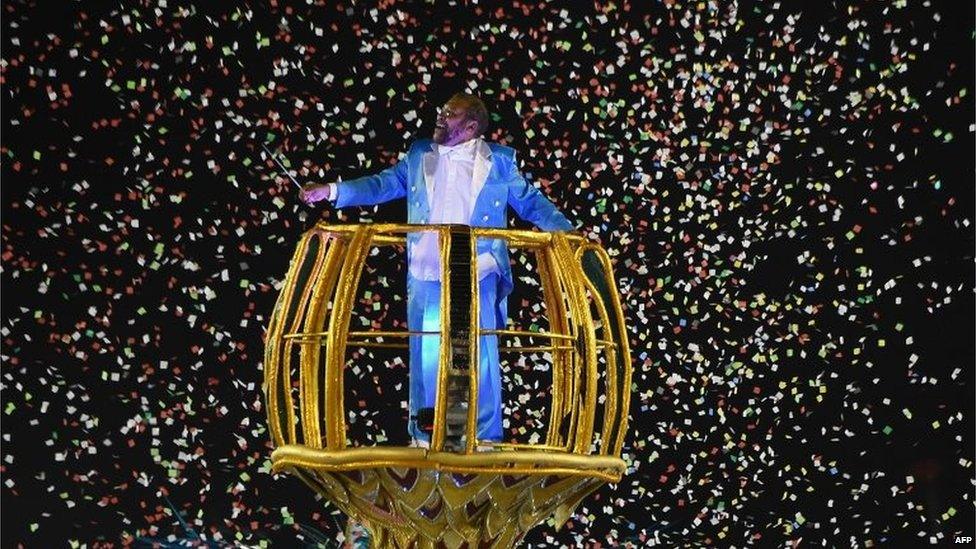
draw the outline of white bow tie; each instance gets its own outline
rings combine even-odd
[[[452,146],[438,145],[438,155],[451,158],[455,160],[469,160],[471,156],[471,147],[468,146],[468,143],[461,144]]]

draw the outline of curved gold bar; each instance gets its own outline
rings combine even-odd
[[[469,383],[470,390],[467,422],[466,429],[466,443],[465,454],[471,454],[477,449],[477,432],[479,392],[480,362],[480,337],[481,333],[480,316],[479,282],[477,260],[473,259],[470,262],[470,293],[472,297],[469,309],[469,348],[468,352],[469,360]],[[476,234],[472,234],[470,240],[469,258],[476,258],[478,254]]]
[[[600,446],[600,454],[607,454],[613,442],[606,440],[610,433],[617,405],[617,374],[615,366],[616,362],[616,345],[605,340],[597,340],[598,348],[601,342],[606,350],[606,385],[603,420],[601,428],[602,438]],[[610,321],[605,304],[598,298],[599,292],[591,280],[584,274],[582,280],[592,296],[591,302],[595,305],[604,331],[610,330]],[[583,254],[590,248],[584,245],[576,250],[575,255],[577,263],[582,263]]]
[[[570,334],[558,280],[553,271],[556,269],[552,263],[550,249],[537,249],[534,254],[538,263],[537,269],[542,287],[543,298],[550,324],[550,332],[562,339],[576,342]],[[552,385],[549,414],[550,418],[546,436],[546,445],[557,446],[564,444],[566,437],[561,434],[561,424],[566,415],[564,408],[563,394],[572,356],[571,352],[557,351],[552,356]]]
[[[438,452],[421,448],[385,447],[350,448],[336,451],[320,450],[297,445],[284,445],[272,452],[273,467],[283,467],[296,461],[328,467],[375,462],[393,463],[425,461],[426,466],[436,469],[440,466],[465,467],[518,465],[569,468],[582,471],[599,470],[622,472],[627,468],[625,462],[620,458],[605,456],[586,456],[573,454],[538,451],[486,451],[463,454],[448,452]]]
[[[450,370],[451,352],[450,329],[450,317],[448,313],[450,309],[451,291],[449,283],[443,283],[440,299],[440,352],[438,368],[437,389],[435,399],[435,424],[431,439],[431,447],[435,449],[441,449],[444,443],[446,424],[447,403],[446,399],[448,374]],[[440,270],[443,281],[450,281],[451,272],[448,254],[451,242],[451,235],[450,230],[439,226],[439,236]]]
[[[614,291],[611,295],[613,313],[622,332],[622,336],[618,344],[625,365],[622,383],[622,400],[620,404],[620,424],[616,433],[616,439],[613,444],[613,454],[619,455],[622,450],[622,446],[629,422],[629,411],[632,377],[632,371],[629,342],[627,337],[622,309],[618,294]],[[611,287],[615,286],[610,258],[606,251],[601,247],[594,245],[588,247],[595,252],[602,265],[606,281]]]
[[[325,238],[323,234],[319,239],[322,243],[319,252],[325,258],[315,266],[322,268],[313,271],[309,278],[308,288],[313,289],[307,310],[306,322],[303,330],[318,330],[324,327],[327,297],[333,293],[336,282],[336,276],[346,244],[337,240]],[[300,394],[303,405],[302,418],[305,444],[315,448],[322,448],[321,419],[321,412],[318,405],[321,349],[319,345],[302,345],[300,352]]]

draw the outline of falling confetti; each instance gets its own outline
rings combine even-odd
[[[458,89],[479,93],[493,112],[487,138],[516,148],[523,173],[612,256],[635,355],[626,477],[586,499],[561,529],[549,524],[530,532],[524,543],[533,547],[671,546],[928,545],[973,533],[973,390],[973,6],[963,2],[603,2],[571,9],[538,3],[452,2],[449,11],[429,3],[347,2],[232,4],[150,0],[129,5],[14,2],[4,6],[1,74],[5,119],[0,161],[3,179],[2,479],[4,545],[26,547],[198,543],[220,547],[333,545],[341,540],[345,518],[291,478],[270,473],[270,442],[261,393],[263,333],[297,239],[314,221],[404,221],[402,203],[342,212],[305,207],[262,146],[281,154],[299,181],[322,182],[378,171],[396,161],[412,140],[430,135],[436,109]],[[405,444],[406,364],[395,356],[350,348],[346,398],[352,444]],[[402,270],[394,250],[370,258],[352,323],[361,328],[404,328]],[[547,373],[535,359],[513,357],[505,363],[508,438],[537,435]],[[544,327],[529,262],[514,256],[518,286],[510,302],[512,323],[530,330]]]

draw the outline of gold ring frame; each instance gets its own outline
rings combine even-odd
[[[370,530],[374,544],[380,547],[512,547],[532,527],[551,517],[560,526],[584,498],[604,484],[618,482],[627,467],[620,457],[627,426],[631,384],[631,360],[622,311],[606,251],[575,234],[479,228],[450,225],[318,225],[306,232],[299,242],[269,324],[266,341],[264,390],[274,451],[271,456],[274,471],[289,471]],[[440,237],[441,271],[446,282],[452,278],[447,254],[452,236],[464,232],[470,241],[471,293],[468,355],[476,365],[480,335],[529,341],[529,345],[500,346],[501,353],[547,353],[552,362],[551,404],[545,439],[538,444],[477,440],[477,406],[468,406],[462,447],[451,449],[445,443],[447,370],[451,367],[451,345],[442,346],[431,448],[399,447],[351,447],[347,445],[343,380],[347,346],[404,349],[409,335],[439,334],[444,342],[452,332],[450,315],[441,313],[439,332],[349,330],[355,294],[371,246],[405,246],[408,232],[435,231]],[[482,330],[478,324],[477,239],[502,239],[509,247],[525,250],[535,257],[549,328],[546,332],[506,329]],[[478,402],[478,369],[470,367],[468,401]],[[451,309],[450,284],[444,283],[440,300],[442,311]],[[597,258],[598,274],[583,272],[584,255]]]

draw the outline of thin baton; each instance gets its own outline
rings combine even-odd
[[[274,161],[281,169],[284,173],[295,185],[300,191],[303,189],[302,185],[293,177],[289,171],[279,159],[277,155],[271,151],[262,143],[261,146],[264,150]]]

